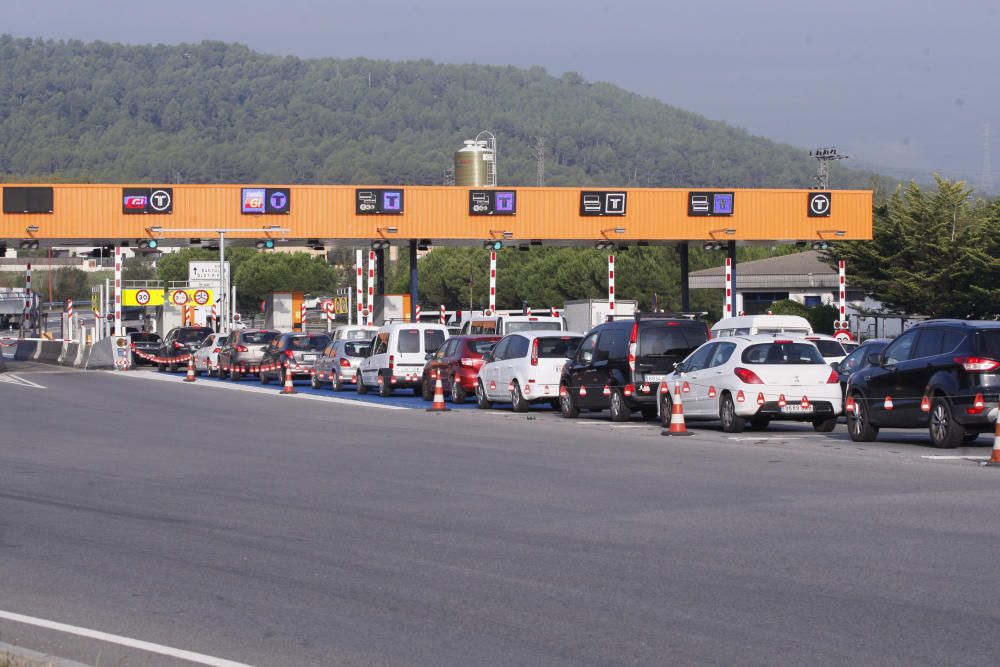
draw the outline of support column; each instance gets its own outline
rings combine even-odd
[[[376,250],[370,249],[368,257],[368,272],[366,314],[365,317],[365,325],[369,325],[373,323],[374,319],[374,303],[375,281]]]
[[[679,257],[681,288],[681,308],[682,312],[691,312],[690,299],[689,260],[689,242],[681,242],[677,247]]]
[[[486,316],[494,316],[496,312],[496,284],[497,262],[497,254],[495,250],[490,250],[490,257],[489,291],[489,311]]]
[[[411,322],[417,322],[418,290],[417,253],[417,240],[412,238],[409,242],[410,282],[410,316]]]
[[[609,311],[609,319],[613,321],[615,318],[616,313],[615,296],[615,258],[614,254],[608,254],[608,289]]]
[[[737,308],[736,275],[736,241],[728,241],[728,252],[726,272],[727,279],[726,292],[726,308],[725,317],[732,317],[738,315]]]
[[[366,324],[363,320],[363,270],[362,266],[363,260],[363,251],[360,249],[356,249],[356,283],[355,302],[355,324],[359,325]]]
[[[124,329],[122,319],[122,250],[120,245],[115,245],[114,268],[115,272],[114,277],[115,284],[114,299],[114,336],[120,336],[124,335]]]

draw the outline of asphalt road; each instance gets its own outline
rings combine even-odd
[[[399,399],[391,406],[314,395],[280,396],[275,388],[200,381],[192,385],[151,372],[101,373],[17,365],[0,382],[0,612],[35,617],[255,665],[983,665],[1000,663],[1000,578],[998,572],[1000,469],[979,467],[974,461],[925,459],[936,454],[989,456],[989,440],[949,453],[929,448],[925,433],[894,434],[862,447],[850,442],[842,426],[828,436],[794,424],[729,437],[710,425],[688,438],[663,438],[656,427],[638,421],[615,427],[597,415],[568,421],[551,414],[468,410],[428,415],[420,399]],[[0,618],[0,640],[100,665],[181,664],[147,652]]]

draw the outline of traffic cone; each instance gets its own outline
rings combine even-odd
[[[991,458],[985,465],[996,466],[1000,466],[1000,407],[997,408],[995,423],[996,421],[995,430],[994,441]]]
[[[193,356],[189,355],[187,373],[184,382],[195,382],[196,378],[193,359]]]
[[[284,385],[280,393],[284,395],[298,394],[294,386],[292,373],[290,365],[286,364],[285,367],[285,380]]]
[[[684,418],[680,386],[679,384],[675,384],[675,388],[673,396],[673,404],[669,428],[661,431],[661,436],[689,436],[694,434],[687,430]]]
[[[431,407],[426,409],[426,411],[433,412],[441,412],[450,411],[445,402],[441,377],[441,373],[435,373],[436,378],[435,383],[435,390]]]

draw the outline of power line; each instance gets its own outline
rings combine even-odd
[[[829,188],[829,162],[836,160],[846,159],[850,156],[839,154],[835,147],[825,147],[810,151],[809,155],[817,160],[819,166],[816,180],[818,188],[824,190]]]

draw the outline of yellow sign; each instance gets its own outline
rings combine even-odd
[[[186,306],[191,307],[210,306],[215,303],[215,291],[211,289],[197,288],[189,288],[181,290],[173,290],[169,291],[168,298],[169,304],[177,306]]]
[[[122,289],[122,306],[162,306],[164,303],[164,292],[162,288],[155,289],[151,288],[147,289]]]
[[[215,302],[215,291],[210,289],[193,288],[178,290],[170,290],[165,292],[162,288],[151,289],[124,289],[122,295],[122,306],[161,306],[165,305],[194,307],[201,306],[212,306]]]
[[[348,313],[349,303],[348,297],[336,297],[331,299],[334,305],[334,312],[337,314],[344,314]]]

